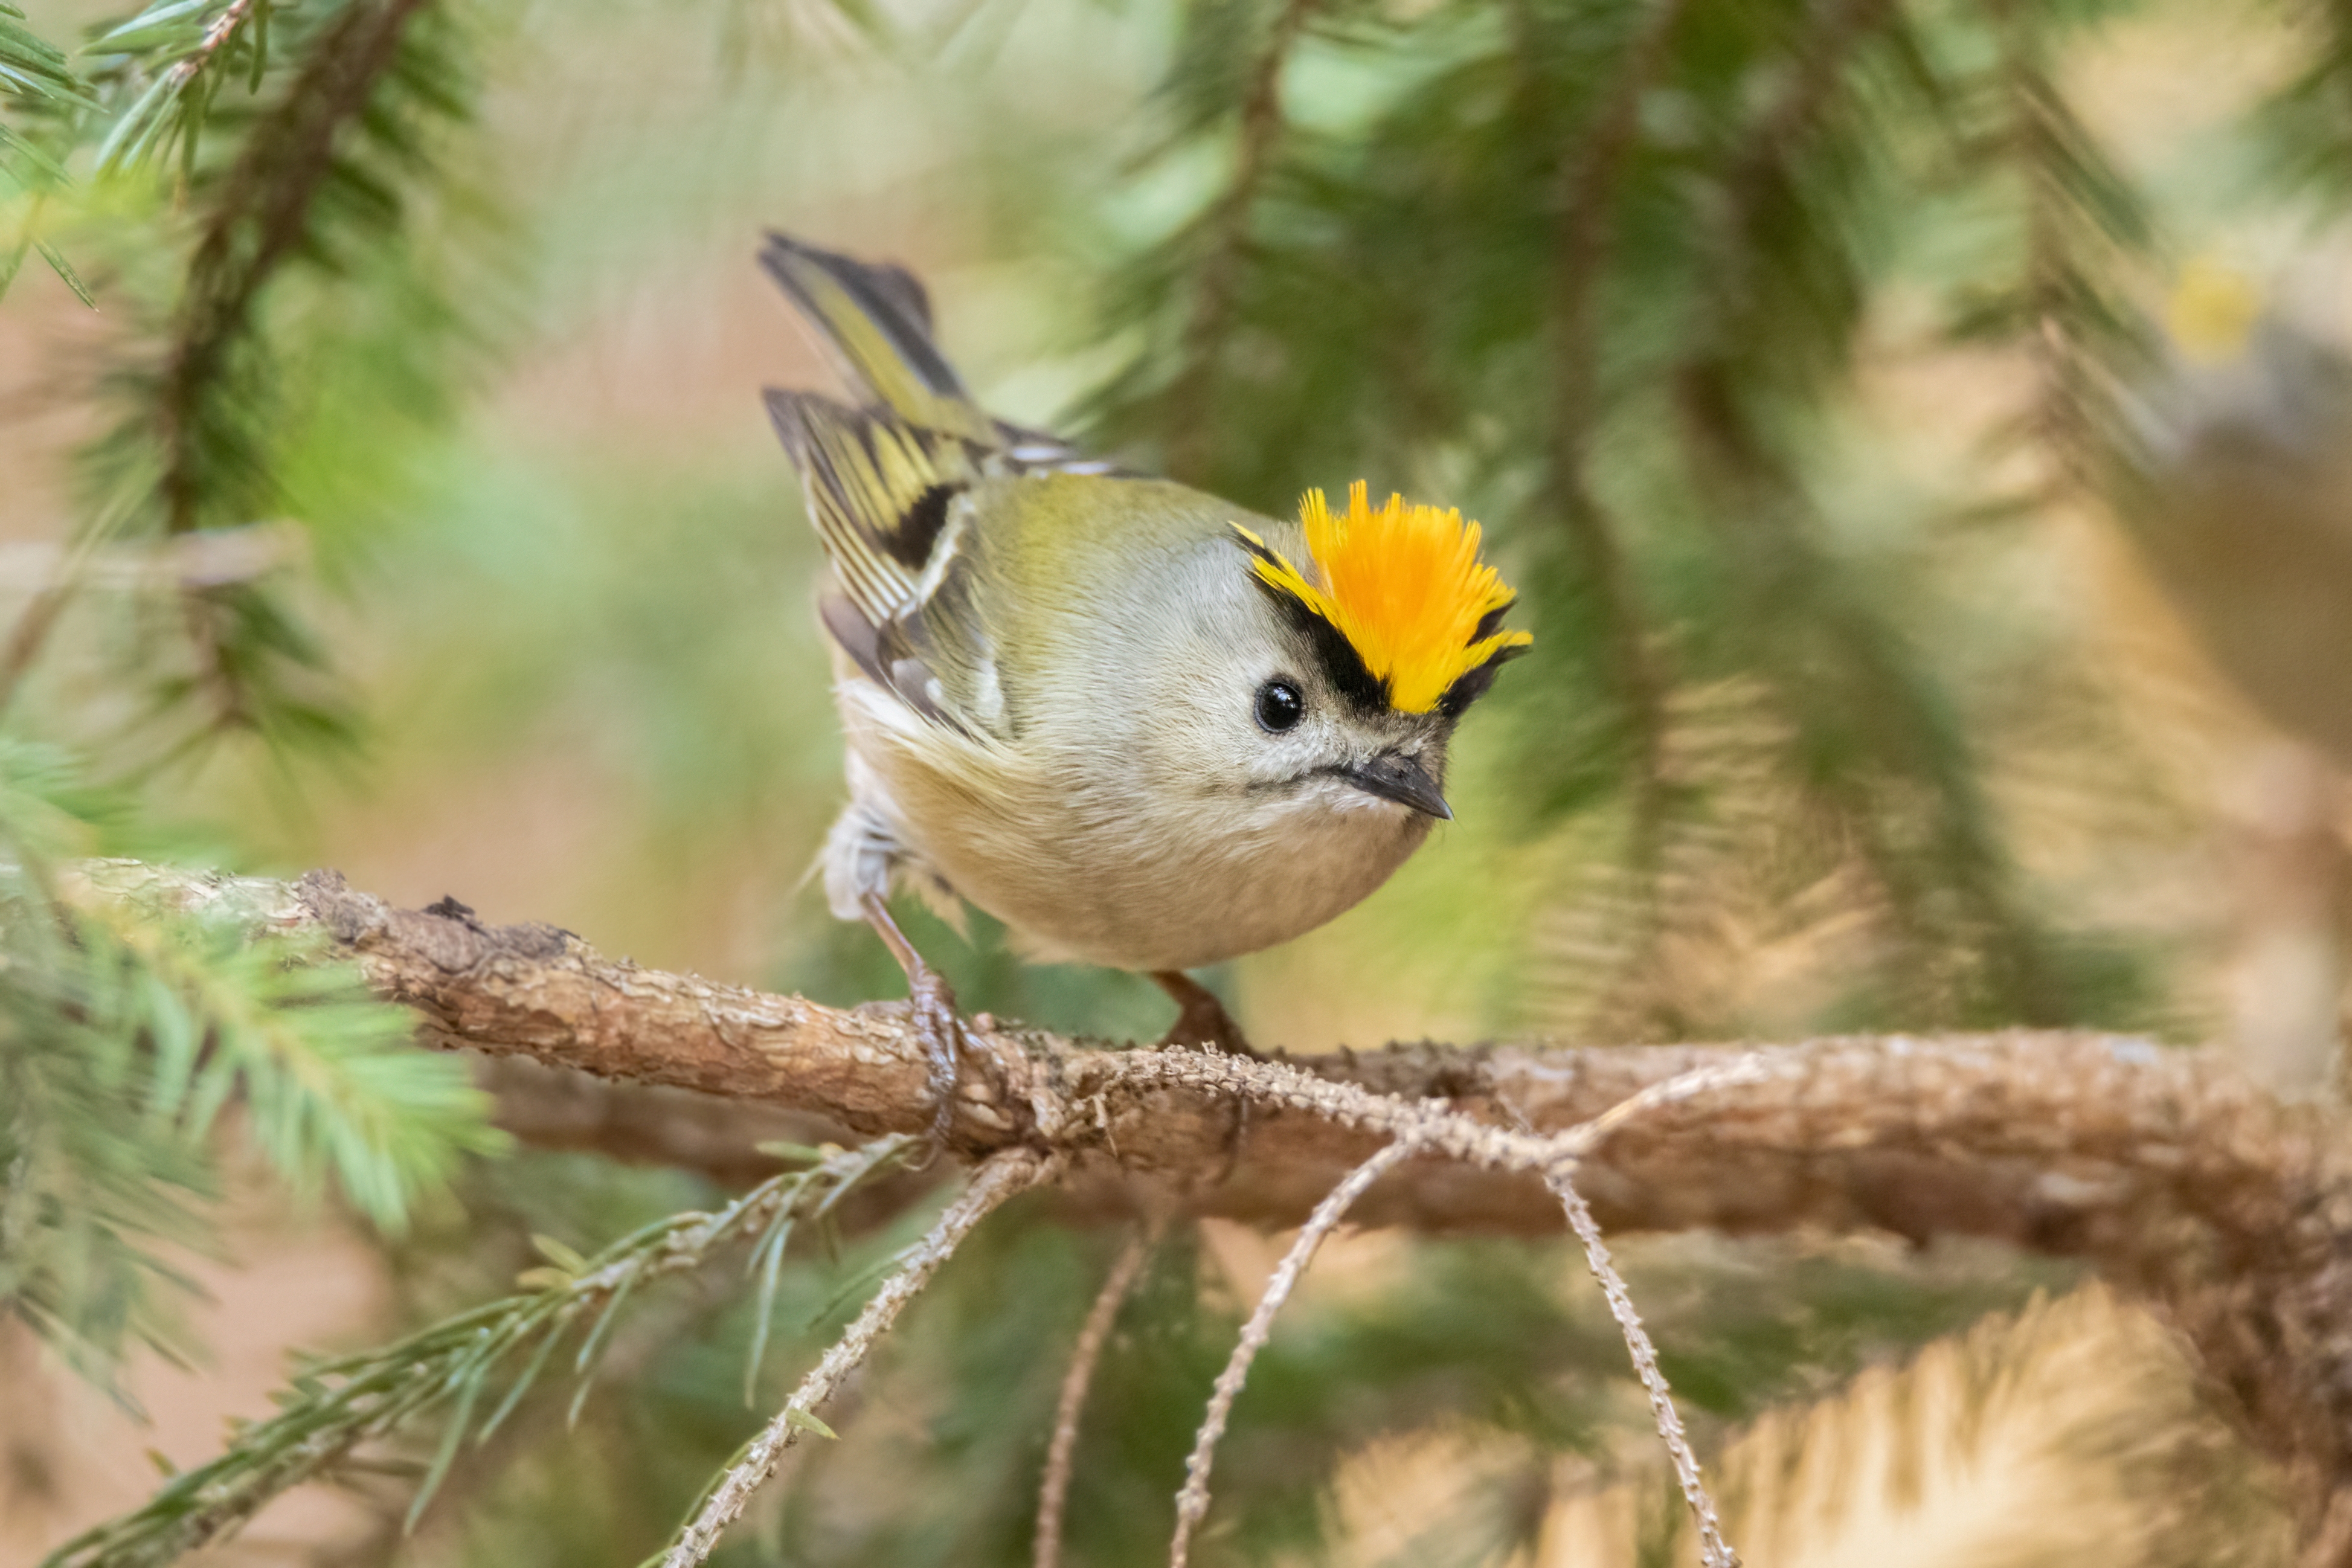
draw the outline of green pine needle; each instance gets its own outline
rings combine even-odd
[[[158,1568],[237,1529],[272,1497],[334,1467],[362,1443],[382,1438],[440,1411],[446,1422],[408,1518],[412,1525],[446,1478],[467,1435],[482,1442],[504,1422],[541,1374],[555,1344],[571,1325],[597,1313],[600,1332],[609,1325],[621,1300],[638,1282],[695,1271],[730,1248],[772,1235],[779,1215],[805,1215],[904,1161],[916,1141],[894,1135],[832,1156],[816,1166],[772,1177],[719,1211],[679,1215],[643,1228],[585,1260],[586,1271],[568,1283],[484,1304],[379,1350],[327,1361],[308,1368],[271,1418],[244,1426],[220,1458],[177,1476],[142,1508],[70,1540],[45,1559],[40,1568]],[[477,1434],[470,1420],[505,1361],[536,1338],[537,1346]]]

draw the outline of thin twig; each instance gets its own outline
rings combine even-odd
[[[1115,1260],[1081,1328],[1060,1390],[1053,1433],[1041,1484],[1034,1552],[1034,1568],[1058,1568],[1066,1498],[1073,1470],[1079,1424],[1098,1359],[1116,1320],[1162,1229],[1162,1222],[1157,1216],[1132,1234]]]
[[[1005,1201],[1045,1178],[1060,1163],[1015,1147],[995,1156],[978,1168],[964,1193],[952,1203],[795,1391],[791,1400],[722,1477],[662,1561],[662,1568],[695,1568],[709,1555],[724,1529],[740,1516],[753,1495],[774,1473],[803,1428],[824,1429],[814,1415],[859,1365],[905,1307],[977,1226]]]
[[[1571,1172],[1565,1167],[1548,1178],[1548,1184],[1562,1202],[1570,1223],[1582,1245],[1590,1267],[1620,1328],[1633,1365],[1648,1396],[1657,1431],[1671,1458],[1680,1489],[1696,1524],[1704,1568],[1738,1568],[1738,1555],[1723,1539],[1717,1512],[1705,1485],[1652,1343],[1622,1279],[1615,1268],[1596,1221],[1572,1184]]]
[[[169,90],[175,92],[192,79],[227,42],[253,8],[256,0],[234,0],[208,27],[194,51],[173,66],[169,73],[173,85]]]
[[[1791,1071],[1790,1063],[1753,1050],[1654,1082],[1591,1120],[1553,1133],[1527,1132],[1498,1127],[1451,1109],[1442,1100],[1409,1100],[1315,1076],[1289,1064],[1174,1048],[1124,1052],[1101,1058],[1100,1067],[1129,1085],[1171,1085],[1248,1102],[1257,1107],[1290,1109],[1341,1125],[1416,1141],[1428,1152],[1471,1166],[1544,1176],[1583,1159],[1629,1120],[1654,1109],[1697,1095],[1761,1082],[1775,1071]]]
[[[1187,1465],[1187,1479],[1177,1499],[1177,1520],[1171,1549],[1170,1568],[1186,1568],[1191,1538],[1210,1506],[1209,1482],[1214,1450],[1256,1354],[1267,1342],[1273,1321],[1319,1247],[1351,1206],[1381,1174],[1419,1148],[1423,1140],[1409,1130],[1358,1166],[1318,1205],[1274,1273],[1218,1379]]]
[[[1616,1271],[1596,1220],[1573,1184],[1574,1161],[1565,1159],[1546,1175],[1547,1184],[1559,1198],[1627,1345],[1630,1357],[1647,1394],[1660,1437],[1668,1451],[1684,1497],[1698,1530],[1704,1568],[1738,1568],[1738,1556],[1723,1539],[1717,1512],[1705,1485],[1652,1344],[1622,1277]],[[1652,1110],[1730,1088],[1761,1081],[1769,1069],[1761,1054],[1750,1052],[1730,1061],[1705,1066],[1653,1084],[1591,1120],[1558,1136],[1560,1142],[1574,1144],[1580,1154],[1597,1148],[1622,1127]]]
[[[1773,1066],[1763,1051],[1749,1050],[1729,1059],[1705,1064],[1648,1085],[1594,1117],[1553,1136],[1554,1140],[1580,1159],[1597,1149],[1625,1124],[1657,1109],[1727,1089],[1760,1083],[1769,1076]]]

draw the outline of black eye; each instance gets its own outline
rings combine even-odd
[[[1284,679],[1274,679],[1258,688],[1255,700],[1255,714],[1257,723],[1265,731],[1277,733],[1290,730],[1299,722],[1304,711],[1303,699],[1295,686]]]

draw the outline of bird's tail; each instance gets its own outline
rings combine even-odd
[[[961,437],[986,447],[999,444],[999,426],[975,405],[934,341],[929,303],[922,285],[910,274],[896,266],[863,262],[772,231],[760,256],[763,267],[786,293],[847,381],[868,395],[872,408],[912,430]]]

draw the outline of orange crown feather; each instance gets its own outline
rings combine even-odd
[[[1234,525],[1250,552],[1257,579],[1340,633],[1398,711],[1426,712],[1438,709],[1463,679],[1512,656],[1533,641],[1527,630],[1497,631],[1496,624],[1516,595],[1479,557],[1480,527],[1454,510],[1410,504],[1395,494],[1377,511],[1369,503],[1367,484],[1352,484],[1345,513],[1333,513],[1321,489],[1308,490],[1299,508],[1315,576],[1305,574],[1250,531]]]

